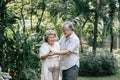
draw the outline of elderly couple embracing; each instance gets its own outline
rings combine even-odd
[[[40,57],[42,60],[41,78],[41,80],[77,80],[79,64],[79,43],[80,43],[79,39],[74,32],[74,28],[72,22],[68,21],[64,23],[63,22],[62,29],[64,34],[58,42],[56,40],[56,36],[57,36],[55,32],[56,31],[50,30],[46,31],[44,37],[45,41],[41,46],[39,50],[40,50]]]

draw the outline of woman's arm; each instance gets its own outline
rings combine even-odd
[[[44,60],[50,56],[52,56],[54,53],[50,51],[50,52],[45,55],[41,56],[41,59]]]
[[[49,53],[45,54],[47,55],[41,56],[41,59],[44,60],[49,56]]]

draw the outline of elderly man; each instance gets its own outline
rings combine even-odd
[[[62,80],[77,80],[78,73],[79,61],[79,43],[80,43],[79,39],[74,32],[74,28],[72,22],[68,21],[69,22],[65,22],[62,27],[63,33],[64,31],[64,36],[61,38],[59,42],[60,44],[61,51],[57,52],[54,52],[54,54],[58,55],[62,55],[61,60],[61,64],[60,64],[62,72]]]

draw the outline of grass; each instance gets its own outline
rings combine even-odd
[[[117,74],[115,75],[108,76],[100,77],[79,77],[78,80],[120,80],[120,69],[119,69]]]
[[[79,77],[78,80],[120,80],[120,69],[119,69],[116,75],[107,76],[99,77]]]

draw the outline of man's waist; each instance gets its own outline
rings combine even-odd
[[[69,60],[65,61],[66,60],[62,61],[62,59],[60,62],[62,70],[67,69],[75,65],[77,65],[79,68],[79,58],[75,60],[73,60],[67,61]]]
[[[75,66],[79,67],[79,64],[72,64],[74,65],[66,66],[62,66],[61,64],[61,70],[65,70],[69,69],[74,66],[77,65]]]

